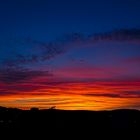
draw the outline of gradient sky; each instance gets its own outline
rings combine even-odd
[[[140,109],[140,0],[94,0],[38,0],[1,0],[0,3],[0,106],[15,107],[26,109],[33,107],[44,108],[48,108],[54,106],[59,109],[82,110],[104,110],[128,108],[136,109]]]

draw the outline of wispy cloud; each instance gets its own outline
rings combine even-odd
[[[91,94],[93,93],[88,94],[84,94],[84,96],[98,97],[105,97],[118,98],[140,98],[140,91],[131,91],[127,92],[129,91],[121,92],[121,91],[118,93],[95,93]]]
[[[87,36],[77,33],[69,34],[63,37],[62,40],[49,43],[47,42],[43,42],[32,39],[25,39],[25,40],[21,42],[22,43],[26,46],[28,46],[27,53],[17,52],[15,53],[15,57],[11,59],[8,58],[3,61],[5,64],[13,66],[22,64],[20,65],[31,63],[36,63],[40,61],[47,61],[54,58],[59,55],[62,55],[68,51],[73,48],[82,47],[88,47],[88,46],[92,47],[96,47],[96,45],[95,45],[97,42],[106,41],[129,42],[128,43],[132,42],[133,43],[140,43],[140,29],[122,29],[118,30],[115,30],[110,32],[95,34]],[[19,44],[20,46],[20,41],[19,40]]]
[[[52,74],[51,74],[47,71],[38,71],[22,69],[18,70],[14,69],[1,69],[0,72],[0,82],[9,83],[14,83],[26,81],[31,80],[33,78],[44,76],[52,76]]]
[[[115,30],[111,32],[98,34],[94,36],[93,35],[93,40],[100,41],[100,40],[104,40],[111,41],[111,40],[116,41],[138,41],[139,43],[140,39],[140,29],[118,29],[120,30]]]
[[[136,56],[134,57],[130,57],[123,60],[123,63],[132,64],[140,64],[140,56]]]

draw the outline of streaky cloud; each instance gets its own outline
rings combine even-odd
[[[22,66],[26,64],[39,63],[37,62],[44,61],[50,61],[48,60],[53,59],[56,57],[60,55],[62,55],[69,51],[70,49],[74,48],[89,47],[87,46],[93,47],[97,47],[95,44],[102,41],[115,41],[120,42],[135,43],[140,44],[140,29],[117,29],[119,30],[115,30],[108,32],[89,35],[88,36],[81,33],[75,33],[67,34],[59,40],[52,42],[48,42],[38,41],[30,38],[24,39],[20,42],[19,40],[19,47],[21,43],[22,44],[25,44],[21,47],[24,49],[23,47],[28,46],[26,49],[27,51],[28,49],[27,53],[22,53],[22,51],[16,52],[14,58],[5,58],[3,61],[3,65],[12,66],[10,67]]]
[[[22,69],[17,69],[19,70],[13,69],[0,69],[0,81],[6,83],[13,83],[27,81],[32,79],[32,78],[44,76],[52,76],[52,74],[50,72],[46,71],[38,71],[34,70]]]

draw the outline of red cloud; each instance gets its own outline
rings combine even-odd
[[[140,56],[136,56],[138,57],[131,57],[124,60],[124,63],[133,64],[140,64]]]

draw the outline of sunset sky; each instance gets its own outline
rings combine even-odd
[[[0,3],[0,106],[11,107],[15,107],[24,109],[28,109],[32,107],[37,107],[41,109],[48,108],[54,106],[58,109],[83,110],[107,110],[127,108],[132,109],[140,109],[140,0],[1,0]]]

